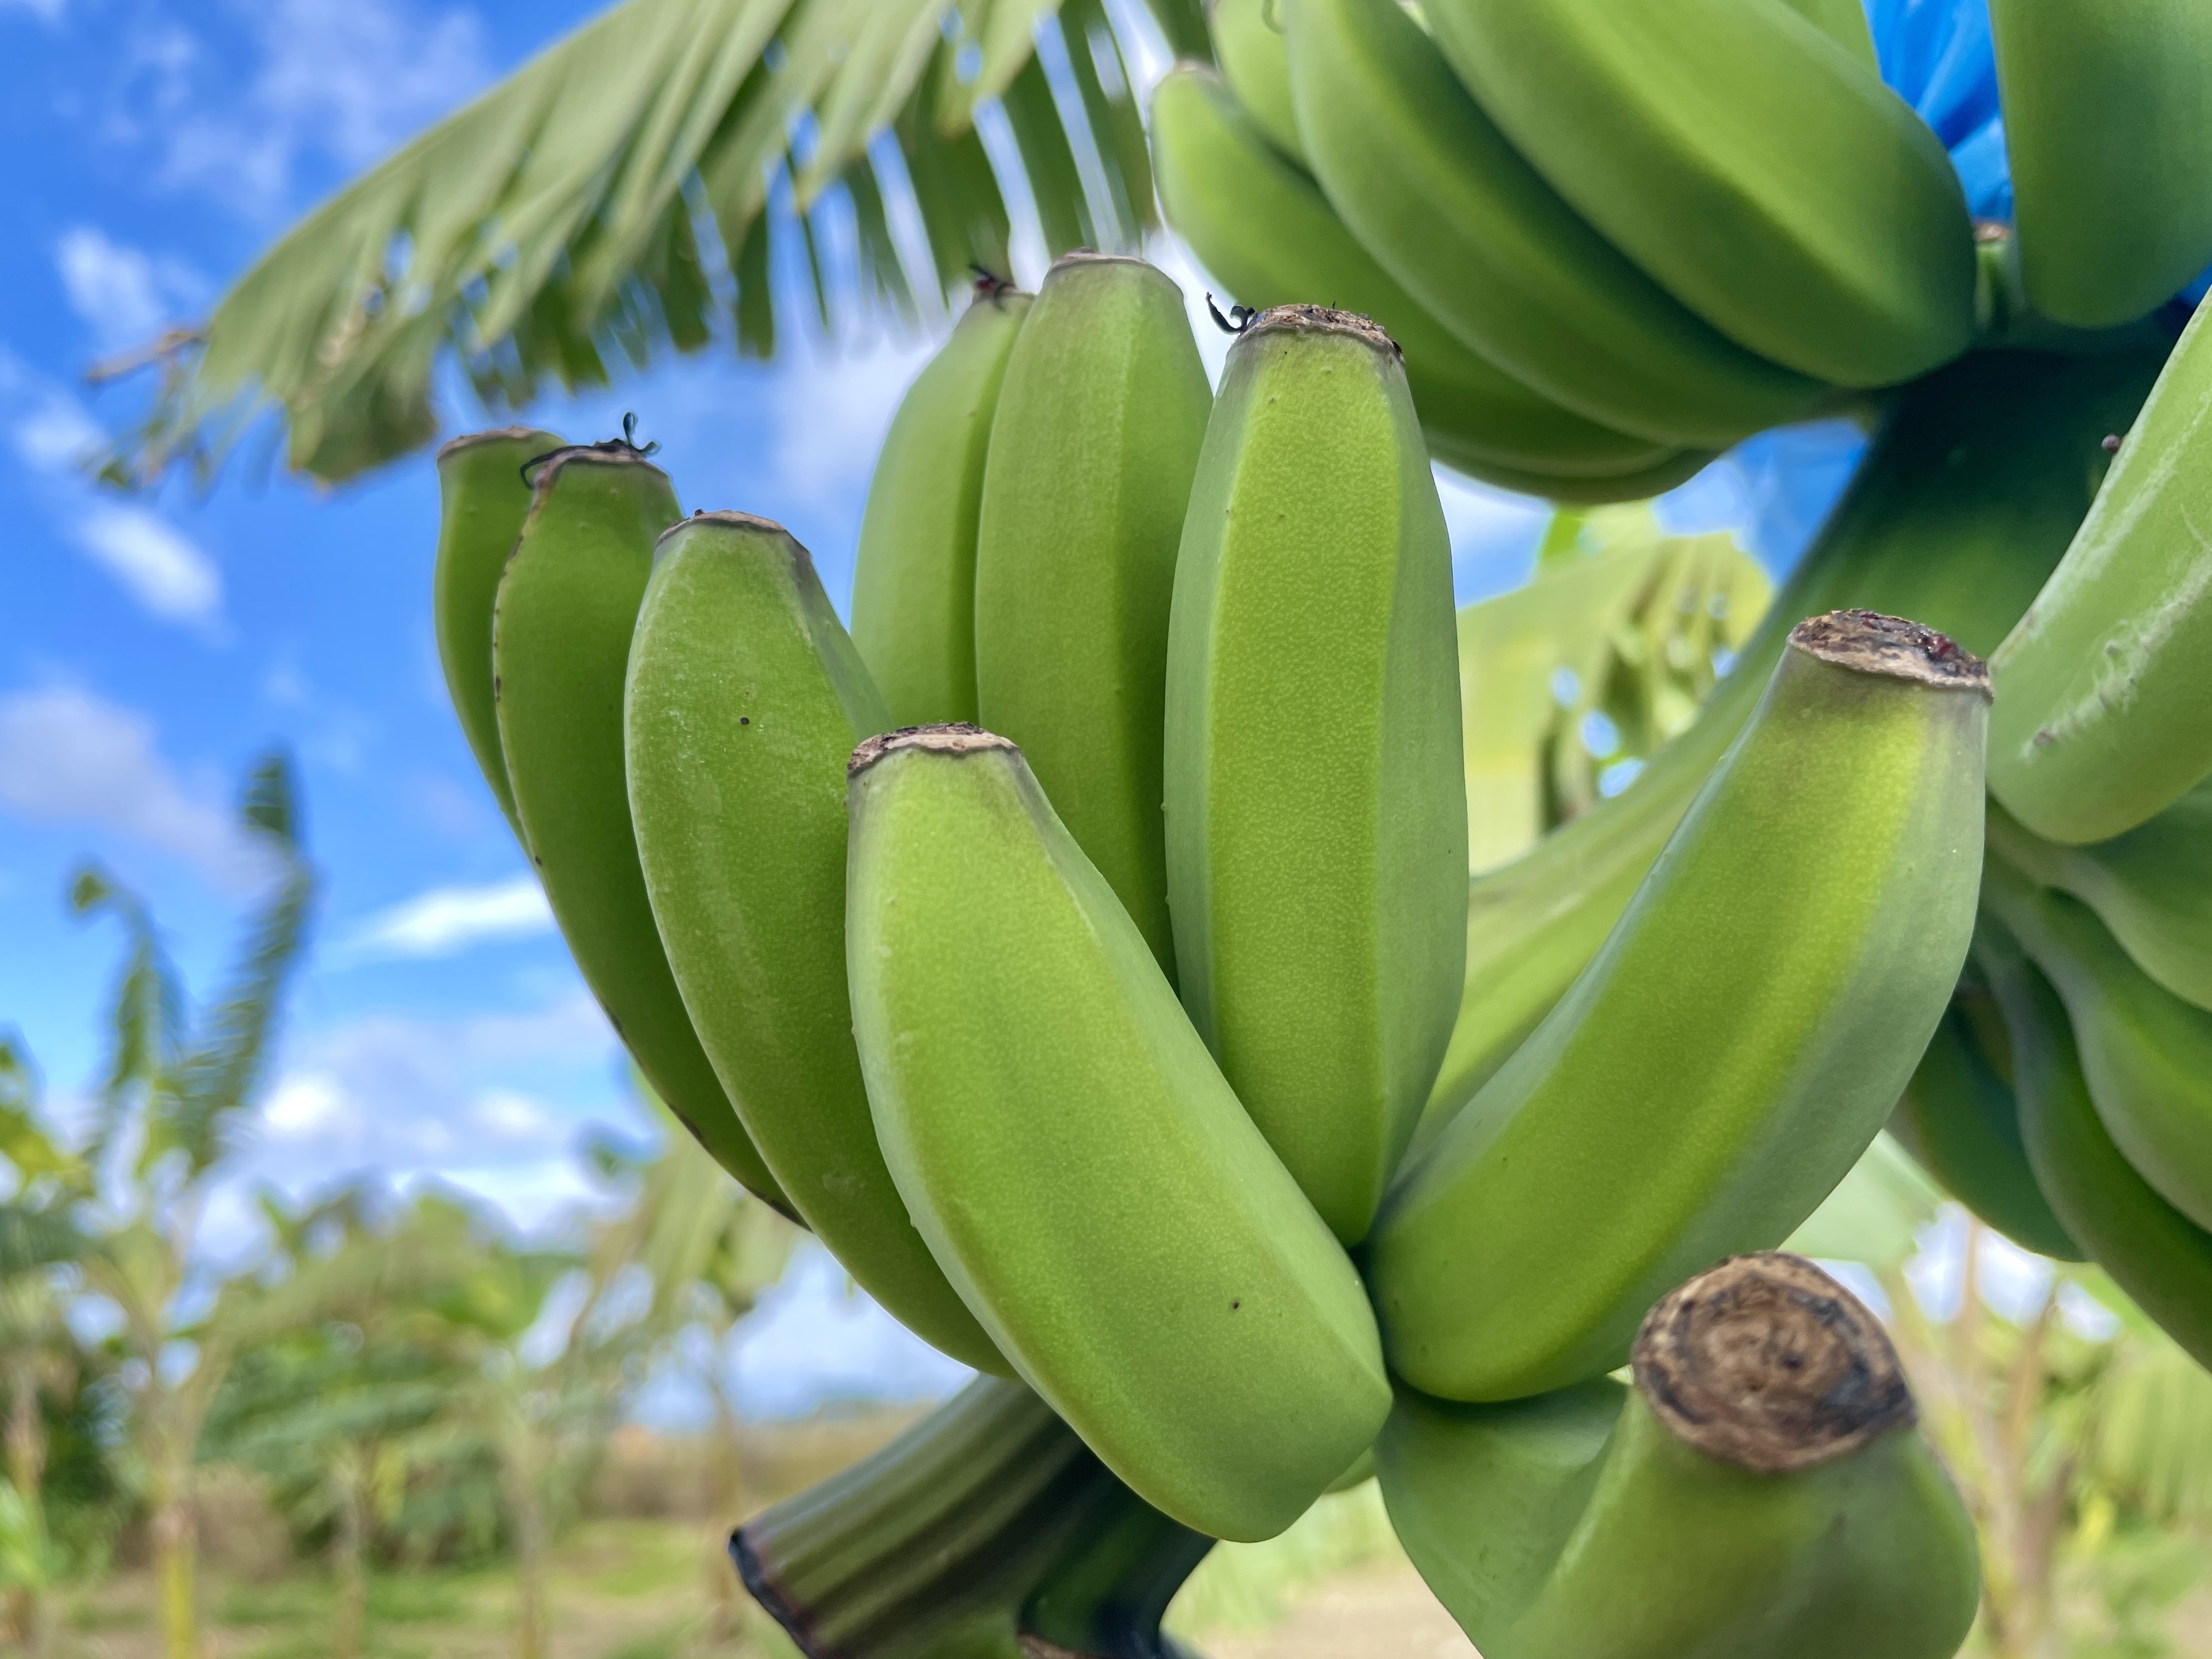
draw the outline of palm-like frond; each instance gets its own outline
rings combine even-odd
[[[363,175],[288,232],[222,298],[209,321],[136,356],[164,363],[164,379],[146,422],[120,440],[105,469],[117,482],[148,481],[181,457],[212,467],[252,419],[274,404],[289,422],[291,464],[327,479],[349,477],[428,441],[436,428],[432,395],[440,359],[451,356],[489,406],[520,407],[550,382],[568,389],[605,382],[616,356],[641,366],[662,349],[698,350],[726,323],[742,352],[765,356],[775,350],[778,276],[802,282],[823,329],[834,333],[871,314],[906,325],[933,313],[972,264],[1006,270],[1009,186],[1025,183],[1048,249],[1133,246],[1156,219],[1131,64],[1129,0],[624,0]],[[1206,53],[1200,0],[1145,0],[1155,24],[1179,53]],[[1024,179],[1000,178],[975,125],[981,110],[1002,110]]]

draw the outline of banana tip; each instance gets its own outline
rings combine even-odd
[[[1758,1473],[1778,1474],[1808,1468],[1855,1452],[1884,1433],[1917,1420],[1914,1403],[1894,1349],[1876,1318],[1843,1285],[1802,1257],[1778,1251],[1732,1257],[1669,1292],[1649,1313],[1633,1345],[1632,1366],[1636,1386],[1656,1416],[1679,1439],[1707,1455]]]
[[[1791,629],[1790,645],[1823,660],[1855,672],[1908,680],[1941,689],[1971,690],[1988,698],[1990,690],[1987,663],[1942,634],[1916,622],[1869,611],[1846,610],[1808,617]]]
[[[847,768],[848,781],[856,777],[887,756],[902,750],[915,749],[957,757],[996,750],[1019,754],[1018,747],[1011,740],[963,721],[903,728],[869,737],[853,750]]]
[[[1239,332],[1245,338],[1268,332],[1344,334],[1359,340],[1384,355],[1402,359],[1402,350],[1387,331],[1364,314],[1310,303],[1294,303],[1273,307],[1255,315]]]

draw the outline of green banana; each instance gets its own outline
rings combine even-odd
[[[1992,850],[2039,884],[2068,892],[2090,907],[2137,964],[2165,989],[2201,1008],[2212,1009],[2212,781],[2200,784],[2165,811],[2112,841],[2071,848],[2044,841],[1992,803],[1986,830]]]
[[[1121,1479],[1176,1521],[1216,1537],[1257,1540],[1279,1533],[1370,1443],[1389,1406],[1372,1315],[1351,1262],[1238,1103],[1112,889],[1063,826],[1012,744],[971,727],[940,726],[869,740],[854,754],[847,927],[854,1024],[880,1144],[917,1227],[1003,1354]]]
[[[2212,1368],[2212,1236],[2172,1206],[2138,1174],[2109,1134],[2093,1103],[2065,1008],[2057,994],[2013,939],[1986,919],[1976,939],[1975,953],[2002,1005],[2011,1038],[2022,1132],[2031,1162],[2054,1210],[2112,1279],[2201,1364]]]
[[[1455,912],[1468,864],[1449,538],[1395,344],[1367,319],[1316,307],[1284,306],[1253,319],[1231,349],[1199,465],[1178,557],[1167,673],[1165,775],[1168,871],[1182,998],[1236,1094],[1324,1220],[1347,1245],[1364,1237],[1434,1079],[1463,982],[1465,933]]]
[[[1184,1659],[1179,1648],[1158,1630],[1158,1613],[1213,1541],[1171,1523],[1117,1481],[1032,1392],[1018,1382],[981,1378],[873,1455],[751,1519],[730,1539],[741,1582],[810,1659],[1039,1659],[1039,1642],[1098,1659]]]
[[[1644,1310],[1697,1262],[1778,1243],[1820,1203],[1881,1129],[1944,1009],[1970,940],[1979,868],[1987,680],[1981,661],[1920,625],[1864,612],[1834,612],[1799,623],[1759,706],[1667,846],[1602,949],[1539,1028],[1397,1179],[1366,1247],[1366,1267],[1393,1371],[1422,1391],[1464,1401],[1510,1399],[1568,1385],[1618,1365]]]
[[[1486,112],[1540,174],[1597,230],[1695,314],[1748,349],[1808,376],[1852,388],[1891,385],[1924,374],[1966,349],[1975,326],[1976,257],[1966,199],[1942,141],[1861,55],[1776,0],[1429,0],[1425,12],[1443,55]]]
[[[1431,453],[1446,465],[1502,487],[1542,494],[1553,486],[1551,474],[1574,475],[1584,490],[1611,498],[1617,489],[1650,495],[1644,474],[1679,462],[1671,447],[1601,427],[1531,390],[1458,339],[1379,266],[1339,218],[1311,178],[1271,145],[1255,118],[1212,70],[1186,64],[1169,71],[1153,93],[1151,127],[1156,180],[1167,219],[1206,268],[1237,300],[1255,309],[1316,300],[1369,316],[1386,330],[1406,354],[1406,373]]]
[[[2145,314],[2170,299],[2212,260],[2212,196],[2199,169],[2179,160],[2203,155],[2212,136],[2212,12],[2195,0],[2112,0],[2094,6],[2053,4],[2047,0],[1991,0],[1990,10],[2025,288],[2035,310],[2062,323],[2086,328],[2112,326]]]
[[[2052,1212],[2028,1161],[2013,1088],[1976,1039],[1974,1005],[1989,1005],[1992,994],[1969,969],[1889,1120],[1889,1130],[1920,1164],[1954,1197],[1980,1219],[2026,1249],[2058,1260],[2081,1261],[2086,1255]],[[2009,1072],[2009,1052],[2004,1054],[2004,1070]]]
[[[2212,512],[2212,340],[2205,307],[2191,319],[2134,425],[2126,433],[2102,489],[2068,552],[2026,616],[1990,659],[1998,698],[1989,766],[1991,792],[2017,820],[2045,838],[2070,845],[2110,839],[2149,820],[2212,772],[2212,586],[2204,555],[2204,531]]]
[[[1879,63],[1866,11],[1860,0],[1781,0],[1785,4],[1851,53],[1865,68],[1879,74]]]
[[[979,519],[975,623],[977,692],[981,720],[1019,743],[1084,851],[1108,880],[1165,969],[1173,973],[1160,803],[1165,659],[1176,546],[1212,398],[1176,285],[1136,258],[1077,252],[1052,266],[1012,350],[994,418]]]
[[[975,719],[975,580],[978,520],[992,422],[1008,359],[1032,296],[985,276],[949,338],[902,398],[872,474],[859,539],[851,608],[852,637],[889,710],[887,726]]]
[[[1292,87],[1307,155],[1328,199],[1380,264],[1471,347],[1540,392],[1592,420],[1675,447],[1713,450],[1765,427],[1804,416],[1826,393],[1816,381],[1760,359],[1698,318],[1616,251],[1541,178],[1460,85],[1434,43],[1394,0],[1284,0]]]
[[[1284,16],[1285,0],[1207,0],[1209,30],[1220,73],[1235,96],[1277,150],[1303,168],[1307,165],[1297,125],[1289,73]],[[1202,67],[1186,64],[1177,69]]]
[[[1984,885],[1985,901],[2057,990],[2068,1010],[2093,1102],[2107,1131],[2145,1181],[2200,1228],[2212,1228],[2212,1015],[2167,993],[2133,963],[2088,908],[2066,895],[2037,888],[1999,860],[1993,860]]]
[[[692,1027],[657,932],[630,816],[623,765],[623,690],[631,640],[658,533],[680,514],[670,480],[634,448],[622,443],[556,450],[536,468],[532,503],[499,585],[491,633],[500,740],[526,848],[578,968],[645,1078],[708,1152],[740,1183],[787,1215],[795,1214],[747,1135]]]
[[[1653,1308],[1637,1335],[1632,1389],[1607,1378],[1534,1399],[1484,1407],[1450,1405],[1403,1391],[1377,1448],[1382,1492],[1395,1528],[1431,1588],[1489,1659],[1948,1659],[1973,1623],[1980,1587],[1973,1523],[1939,1458],[1916,1428],[1916,1408],[1895,1353],[1875,1318],[1841,1285],[1801,1257],[1770,1254],[1733,1258],[1684,1285]]]
[[[678,521],[659,539],[630,647],[623,709],[629,800],[641,863],[667,958],[699,1038],[750,1137],[799,1212],[863,1289],[921,1336],[967,1364],[1001,1374],[1008,1368],[938,1267],[908,1219],[877,1145],[853,1037],[844,962],[845,762],[856,741],[890,726],[882,702],[822,588],[806,550],[780,526],[741,513],[712,513]]]
[[[2152,385],[2161,357],[2154,353],[2079,356],[2008,352],[1974,354],[1901,393],[1845,496],[1692,725],[1654,757],[1629,789],[1573,820],[1516,861],[1474,878],[1470,888],[1467,978],[1458,1021],[1413,1146],[1417,1152],[1518,1046],[1601,945],[1705,776],[1741,726],[1781,651],[1792,619],[1832,608],[1861,607],[1917,617],[1976,653],[1996,647],[2029,604],[2087,512],[2101,472],[2101,435],[2125,427]]]
[[[532,490],[521,474],[529,460],[563,447],[563,440],[540,429],[511,427],[454,438],[437,452],[441,512],[434,577],[434,620],[440,658],[449,696],[470,748],[511,830],[522,837],[499,738],[491,656],[492,616],[500,578],[530,506]]]

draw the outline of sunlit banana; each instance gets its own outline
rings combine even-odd
[[[1285,0],[1291,81],[1305,151],[1329,201],[1379,263],[1468,343],[1536,390],[1595,421],[1678,447],[1717,448],[1759,428],[1804,416],[1825,393],[1817,382],[1757,357],[1696,316],[1613,247],[1545,181],[1459,84],[1433,42],[1394,0]]]
[[[1554,488],[1553,473],[1576,475],[1577,489],[1607,500],[1645,496],[1653,468],[1680,470],[1673,447],[1617,432],[1572,413],[1523,385],[1459,340],[1377,264],[1337,216],[1310,177],[1270,144],[1258,124],[1212,70],[1185,64],[1164,76],[1153,94],[1151,128],[1156,179],[1168,221],[1234,300],[1256,309],[1302,301],[1323,303],[1370,315],[1405,351],[1407,379],[1431,453],[1447,465],[1504,487],[1543,495]]]
[[[793,1212],[748,1137],[692,1027],[657,932],[632,826],[623,768],[623,688],[631,640],[658,533],[680,514],[669,479],[635,450],[622,444],[556,450],[536,469],[533,501],[498,588],[491,637],[499,734],[526,845],[576,966],[647,1080],[709,1153],[741,1183],[787,1214]]]
[[[1178,1522],[1213,1536],[1257,1540],[1285,1528],[1371,1441],[1389,1405],[1372,1316],[1352,1266],[1232,1094],[1113,890],[1064,828],[1013,745],[969,726],[898,732],[863,744],[854,757],[847,938],[854,1027],[880,1144],[918,1228],[1000,1351],[1125,1483]]]
[[[1222,77],[1273,147],[1302,167],[1306,164],[1292,101],[1285,33],[1285,0],[1206,0],[1209,30]]]
[[[1976,939],[1975,953],[2003,1006],[2011,1040],[2022,1132],[2031,1161],[2056,1213],[2113,1280],[2201,1364],[2212,1368],[2212,1237],[2160,1197],[2133,1168],[2102,1123],[2090,1097],[2064,1006],[2052,987],[2003,931],[1986,920]]]
[[[1925,374],[1966,349],[1975,325],[1976,261],[1966,200],[1942,141],[1862,56],[1775,0],[1430,0],[1424,11],[1444,55],[1496,125],[1584,219],[1692,312],[1740,344],[1802,374],[1845,386],[1887,386]]]
[[[699,1038],[751,1139],[794,1206],[860,1286],[917,1334],[966,1364],[1002,1373],[1008,1368],[946,1280],[910,1222],[878,1148],[852,1035],[844,958],[845,762],[857,740],[889,726],[881,700],[822,588],[806,550],[780,526],[741,513],[712,513],[679,521],[659,538],[630,648],[624,702],[628,795],[640,859],[666,956]]]
[[[1456,641],[1448,532],[1394,343],[1365,318],[1314,307],[1285,306],[1260,314],[1231,347],[1197,471],[1177,564],[1167,684],[1165,783],[1169,878],[1182,998],[1238,1097],[1322,1216],[1346,1244],[1363,1237],[1415,1123],[1448,1040],[1463,976],[1464,930],[1455,913],[1468,866]]]
[[[2090,910],[2066,895],[2038,888],[1994,859],[1985,884],[1986,902],[2059,993],[2066,1006],[2093,1101],[2107,1132],[2148,1182],[2200,1228],[2212,1228],[2212,1014],[2172,996],[2136,966]]]
[[[436,454],[442,507],[434,578],[434,617],[440,659],[451,701],[472,753],[504,816],[519,839],[521,834],[500,744],[491,656],[492,616],[499,580],[530,506],[532,489],[521,475],[528,461],[563,447],[561,438],[539,429],[513,427],[461,436],[445,444]]]
[[[1938,1457],[1917,1429],[1914,1401],[1881,1323],[1845,1289],[1802,1257],[1771,1254],[1733,1258],[1686,1284],[1654,1307],[1636,1338],[1632,1388],[1606,1379],[1501,1406],[1454,1406],[1403,1391],[1377,1448],[1382,1486],[1395,1531],[1431,1588],[1489,1659],[1850,1659],[1873,1652],[1903,1659],[1948,1659],[1974,1620],[1980,1581],[1972,1521]]]
[[[1746,728],[1710,779],[1601,950],[1546,1020],[1398,1178],[1366,1247],[1366,1267],[1393,1370],[1422,1391],[1462,1400],[1511,1399],[1577,1382],[1619,1364],[1644,1309],[1696,1266],[1732,1251],[1772,1248],[1816,1208],[1881,1129],[1945,1007],[1971,938],[1981,856],[1981,764],[1989,694],[1982,662],[1926,628],[1867,612],[1835,612],[1800,623]]]
[[[1970,969],[1888,1121],[1890,1130],[1933,1178],[1978,1218],[2027,1250],[2059,1260],[2081,1260],[2085,1254],[2053,1213],[2028,1161],[2011,1084],[2008,1041],[1986,984]],[[1975,1029],[1978,1014],[2005,1046],[1998,1055],[1986,1053]]]
[[[1020,744],[1070,831],[1113,888],[1165,969],[1174,970],[1166,900],[1160,755],[1168,628],[1176,547],[1212,397],[1177,287],[1155,268],[1133,258],[1078,252],[1053,265],[1016,343],[1000,392],[983,488],[976,560],[975,640],[978,702],[982,720]]]
[[[2074,848],[2043,841],[1992,803],[1987,830],[1990,846],[2009,863],[2042,884],[2069,892],[2091,908],[2136,963],[2163,988],[2201,1008],[2212,1009],[2212,782],[2202,783],[2156,816],[2112,840]]]
[[[1781,0],[1784,3],[1844,48],[1865,67],[1879,74],[1879,64],[1866,10],[1858,0]]]
[[[2025,288],[2034,309],[2064,324],[2096,328],[2126,322],[2164,303],[2212,261],[2212,196],[2198,167],[2176,163],[2212,147],[2212,10],[2193,0],[2112,0],[2094,6],[2050,4],[2047,0],[1992,0],[1990,10]]]
[[[1512,1052],[1598,949],[1711,767],[1735,734],[1770,674],[1792,619],[1831,608],[1863,607],[1916,617],[1976,652],[1994,647],[2027,607],[2087,512],[2106,461],[2101,436],[2127,426],[2158,373],[2158,356],[2063,356],[2009,351],[1973,355],[1902,395],[1841,503],[1693,724],[1652,759],[1630,788],[1568,824],[1516,861],[1475,878],[1470,890],[1467,979],[1460,1016],[1415,1144],[1427,1140]]]
[[[2126,434],[2087,521],[2029,611],[1990,659],[1999,700],[1991,730],[1990,787],[2009,812],[2039,836],[2067,844],[2106,840],[2130,830],[2167,807],[2212,771],[2212,580],[2204,550],[2212,510],[2212,308],[2198,310],[2132,426],[2111,428]]]
[[[977,527],[992,422],[1006,363],[1032,296],[988,276],[978,281],[969,307],[903,398],[875,465],[860,533],[851,607],[853,641],[870,669],[890,714],[885,726],[975,719],[975,579]]]

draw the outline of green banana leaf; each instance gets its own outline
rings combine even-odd
[[[1748,636],[1771,599],[1771,583],[1760,566],[1726,536],[1668,537],[1646,506],[1557,514],[1546,538],[1535,577],[1527,586],[1462,609],[1458,621],[1472,871],[1502,866],[1599,799],[1604,769],[1625,761],[1642,761],[1686,726],[1717,678],[1717,665]],[[1610,729],[1612,743],[1593,750],[1589,733]]]
[[[1158,221],[1135,87],[1137,9],[1095,0],[624,0],[381,161],[283,234],[220,300],[210,318],[94,371],[103,378],[155,363],[161,376],[145,420],[118,439],[101,468],[111,483],[145,484],[181,460],[210,473],[249,425],[274,409],[289,427],[289,465],[326,481],[358,474],[429,442],[439,428],[432,394],[441,360],[456,362],[489,407],[519,409],[550,385],[571,391],[733,332],[740,352],[766,358],[777,349],[778,320],[801,295],[833,336],[873,320],[902,328],[936,319],[972,265],[1007,271],[1011,202],[1031,201],[1048,248],[1133,249]],[[1200,0],[1146,0],[1150,24],[1177,55],[1209,56]],[[1018,177],[1001,176],[975,126],[984,108],[1001,111],[1019,153]]]

